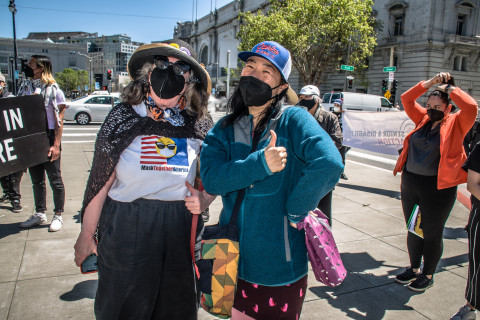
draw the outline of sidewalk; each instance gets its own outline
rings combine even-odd
[[[394,283],[393,279],[408,263],[405,239],[406,234],[399,196],[400,175],[394,178],[390,170],[380,169],[349,161],[346,167],[347,181],[341,179],[334,192],[333,203],[333,229],[340,252],[349,274],[343,284],[336,288],[325,287],[317,282],[310,271],[309,285],[301,319],[448,319],[463,304],[467,273],[467,239],[463,229],[468,219],[468,210],[461,204],[457,202],[447,223],[444,235],[444,253],[435,277],[435,286],[421,295]],[[29,174],[24,175],[21,188],[24,210],[20,213],[12,213],[8,204],[0,204],[0,320],[80,319],[85,320],[93,319],[93,304],[96,287],[97,274],[82,275],[73,262],[73,246],[80,229],[79,214],[93,154],[93,143],[63,144],[62,169],[66,190],[66,203],[63,229],[55,233],[48,233],[48,225],[27,229],[18,229],[18,223],[26,219],[34,210],[32,191]],[[222,202],[218,199],[212,204],[210,223],[217,222]],[[199,319],[217,319],[200,310]],[[53,208],[51,192],[48,188],[47,207]],[[51,210],[48,214],[49,221],[53,214]]]

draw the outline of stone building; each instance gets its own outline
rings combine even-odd
[[[388,78],[388,73],[383,73],[383,68],[391,65],[396,67],[394,77],[397,82],[397,92],[392,98],[392,102],[400,102],[400,94],[418,82],[428,78],[440,71],[446,71],[453,74],[458,85],[468,92],[476,99],[480,99],[480,79],[478,72],[480,57],[480,0],[375,0],[373,8],[375,17],[382,22],[383,28],[378,35],[376,47],[373,54],[368,60],[369,67],[365,75],[365,81],[360,81],[356,74],[351,91],[383,95],[382,80]],[[224,71],[226,64],[226,51],[230,49],[230,67],[237,65],[237,53],[238,42],[235,37],[239,27],[238,16],[239,11],[252,11],[268,8],[269,0],[235,0],[225,6],[194,22],[179,23],[174,31],[174,38],[180,38],[192,44],[200,59],[206,66],[214,82],[221,90],[225,80]],[[346,72],[339,69],[338,73],[331,74],[320,87],[321,92],[344,91]],[[298,91],[304,84],[293,70],[290,81],[292,87]]]
[[[237,55],[238,53],[238,41],[236,37],[239,27],[238,12],[255,11],[259,9],[264,8],[269,4],[269,0],[234,0],[228,4],[193,22],[189,21],[182,23],[178,23],[174,31],[174,38],[179,38],[191,44],[196,52],[200,62],[204,64],[212,79],[212,87],[224,93],[225,88],[227,61],[227,51],[230,50],[230,68],[236,68],[238,63]]]
[[[441,71],[449,72],[454,76],[456,84],[476,99],[480,100],[480,78],[479,74],[480,52],[480,0],[424,0],[420,1],[404,0],[376,0],[373,7],[376,18],[382,22],[383,30],[379,33],[374,54],[369,59],[369,66],[366,76],[368,82],[367,86],[362,86],[355,79],[352,91],[363,92],[380,95],[384,93],[382,89],[382,80],[388,78],[388,73],[383,72],[383,68],[390,66],[390,59],[396,68],[394,75],[398,88],[393,102],[400,102],[400,94],[420,81],[431,77]],[[338,74],[332,74],[321,87],[322,91],[342,91],[346,72],[341,70]]]

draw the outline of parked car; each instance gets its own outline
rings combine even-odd
[[[345,110],[366,111],[380,112],[385,111],[398,111],[389,100],[381,96],[368,94],[348,92],[336,92],[332,93],[325,93],[322,100],[322,105],[324,109],[329,111],[333,111],[333,104],[336,99],[343,99],[343,104],[342,108]]]
[[[81,125],[85,125],[91,122],[103,122],[113,106],[121,102],[119,94],[112,94],[108,95],[91,95],[66,103],[66,109],[64,119],[67,120],[74,120]]]

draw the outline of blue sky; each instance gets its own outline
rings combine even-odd
[[[173,30],[178,21],[190,21],[195,14],[200,18],[209,13],[212,8],[220,8],[233,0],[98,0],[45,0],[41,1],[25,0],[16,0],[17,13],[15,17],[17,39],[26,38],[29,32],[49,32],[72,31],[97,32],[101,35],[126,34],[134,41],[149,43],[156,40],[165,40],[173,37]],[[0,30],[0,37],[13,38],[12,15],[8,8],[9,0],[0,0],[0,18],[2,22]],[[195,2],[196,10],[192,10]]]

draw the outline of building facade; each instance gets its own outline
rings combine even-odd
[[[480,59],[480,0],[374,0],[373,14],[381,23],[383,27],[379,33],[374,53],[368,60],[368,69],[362,82],[357,75],[341,71],[331,74],[320,87],[322,92],[341,91],[345,89],[346,79],[348,75],[358,78],[353,80],[351,91],[382,95],[386,92],[382,88],[382,80],[387,79],[390,74],[383,72],[384,67],[395,66],[394,78],[397,82],[397,89],[390,101],[400,103],[400,94],[418,82],[431,77],[441,71],[449,72],[455,77],[456,83],[477,100],[480,100],[480,78],[478,74]],[[178,23],[174,31],[174,38],[180,38],[192,44],[201,62],[205,64],[213,81],[221,89],[225,82],[224,71],[226,64],[226,52],[230,49],[230,66],[234,68],[238,64],[237,55],[238,41],[236,37],[239,28],[238,13],[245,11],[255,11],[259,9],[268,10],[268,0],[235,0],[225,6],[194,22]],[[298,91],[304,84],[293,69],[290,81],[291,87]]]
[[[182,23],[178,23],[174,31],[174,38],[181,39],[191,44],[196,52],[200,62],[204,64],[212,79],[212,87],[221,92],[225,92],[226,84],[227,54],[229,57],[229,64],[230,68],[236,68],[238,65],[238,41],[236,37],[239,27],[239,21],[238,16],[239,12],[254,11],[265,8],[269,4],[269,0],[234,0],[228,4],[193,22],[189,21]],[[229,55],[226,53],[230,51]]]
[[[75,32],[31,32],[26,39],[17,39],[17,69],[20,73],[19,82],[22,78],[22,65],[34,54],[46,55],[51,59],[54,73],[59,72],[66,68],[86,70],[92,78],[92,86],[96,81],[100,89],[108,87],[113,91],[117,91],[128,83],[127,62],[135,50],[141,43],[133,42],[129,36],[125,35],[99,36],[95,33]],[[13,38],[0,38],[0,70],[6,76],[10,86],[13,78]],[[107,81],[107,70],[112,70],[112,82]]]
[[[480,58],[480,0],[425,0],[421,1],[405,0],[376,0],[373,7],[375,17],[382,22],[383,28],[377,37],[377,45],[373,54],[369,59],[369,67],[366,73],[367,84],[361,85],[360,81],[354,80],[352,91],[381,95],[386,92],[382,89],[382,81],[389,78],[389,74],[383,71],[384,67],[395,66],[394,78],[397,82],[397,89],[391,100],[401,104],[400,95],[418,82],[430,78],[439,72],[449,72],[454,76],[456,84],[478,101],[480,97],[480,77],[478,73]],[[343,91],[346,72],[340,71],[331,75],[321,87],[322,91]],[[425,103],[425,96],[420,100]]]

